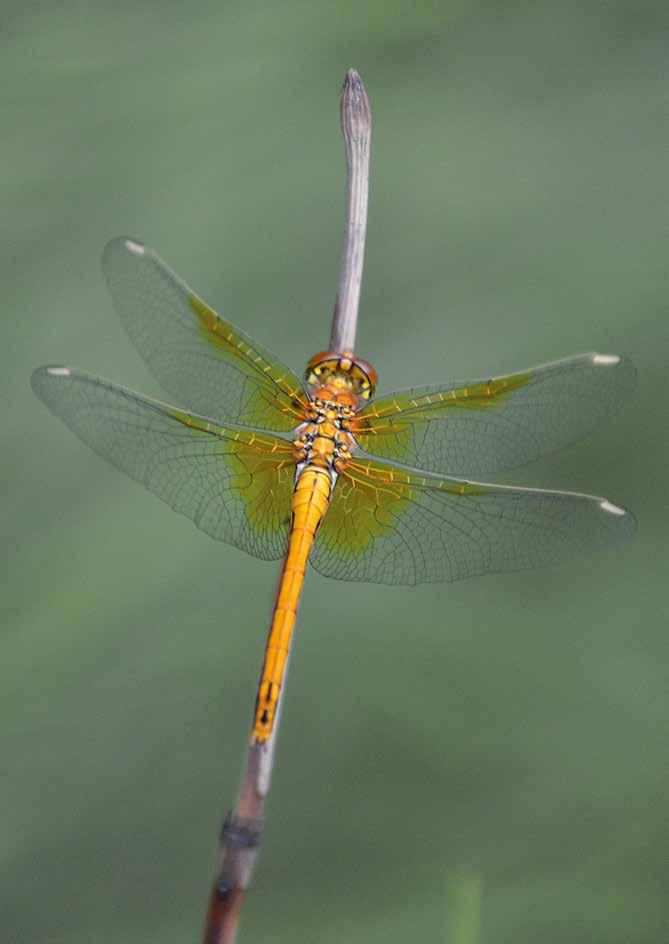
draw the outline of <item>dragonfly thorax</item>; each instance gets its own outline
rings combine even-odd
[[[351,407],[336,400],[318,398],[311,401],[307,415],[307,421],[297,428],[294,443],[294,457],[299,465],[315,465],[338,473],[343,470],[350,456],[354,441],[350,430],[354,412]]]

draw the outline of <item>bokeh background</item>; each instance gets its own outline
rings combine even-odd
[[[621,415],[590,438],[505,480],[595,492],[635,509],[641,528],[633,545],[554,570],[410,590],[334,583],[310,574],[301,611],[261,865],[243,920],[242,942],[512,944],[659,944],[669,939],[668,886],[667,365],[669,349],[667,52],[669,9],[665,2],[286,2],[21,3],[3,0],[0,64],[2,127],[0,405],[2,416],[1,832],[0,935],[6,944],[167,944],[198,940],[220,819],[234,799],[277,570],[209,539],[86,449],[30,393],[29,374],[39,363],[73,363],[155,396],[162,394],[125,336],[103,286],[98,256],[109,237],[128,232],[154,246],[209,302],[296,368],[327,341],[343,228],[344,165],[336,108],[345,69],[360,69],[372,100],[374,124],[370,220],[358,350],[378,367],[384,388],[504,372],[585,350],[628,353],[639,366],[639,390]]]

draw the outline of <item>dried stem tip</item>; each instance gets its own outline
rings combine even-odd
[[[330,344],[330,351],[342,353],[353,353],[355,345],[359,300],[363,266],[367,215],[370,142],[371,134],[371,113],[368,99],[362,80],[356,71],[352,69],[346,74],[341,97],[341,122],[347,165],[347,216],[338,290],[333,317]]]
[[[371,130],[371,114],[369,102],[365,88],[361,79],[356,70],[350,69],[346,75],[342,89],[341,100],[341,112],[342,128],[346,142],[349,139],[365,136],[369,137]]]

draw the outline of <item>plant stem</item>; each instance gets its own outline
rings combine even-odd
[[[264,804],[270,787],[276,740],[288,676],[284,676],[272,733],[266,743],[249,743],[236,807],[226,818],[221,833],[217,874],[210,893],[203,938],[204,944],[232,944],[236,941],[242,906],[255,869],[264,822]],[[353,353],[355,341],[366,228],[371,120],[369,104],[362,81],[355,70],[349,70],[344,81],[341,98],[341,120],[347,161],[348,185],[347,221],[339,287],[332,323],[330,351]]]
[[[347,163],[347,215],[339,283],[332,323],[330,350],[334,352],[352,354],[355,346],[359,301],[363,267],[367,218],[371,125],[371,113],[368,99],[362,80],[356,71],[352,69],[347,72],[341,96],[341,123]]]
[[[263,744],[251,742],[248,748],[244,771],[235,810],[225,820],[221,834],[218,873],[211,889],[203,939],[204,944],[235,944],[242,905],[255,868],[263,826],[264,802],[270,786],[276,738],[278,731],[287,675],[286,669],[273,730],[267,742]]]

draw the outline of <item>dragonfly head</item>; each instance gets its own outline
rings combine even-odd
[[[330,398],[347,403],[354,408],[364,401],[372,398],[378,381],[377,373],[371,365],[346,353],[322,352],[309,359],[305,374],[305,379],[312,396],[326,399]]]

